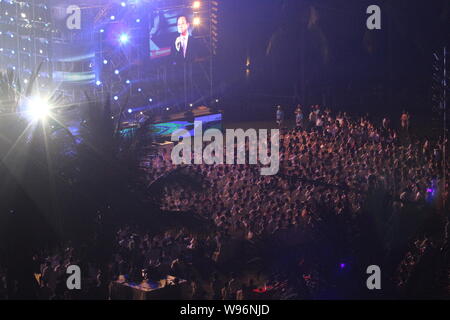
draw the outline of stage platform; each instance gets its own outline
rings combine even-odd
[[[174,113],[167,112],[166,114],[152,115],[153,120],[152,122],[156,124],[159,123],[173,121],[177,121],[188,120],[188,118],[197,117],[207,116],[212,114],[223,113],[219,110],[212,110],[211,108],[204,106],[197,107],[187,110]],[[129,128],[135,126],[139,124],[137,120],[133,121],[124,121],[122,124],[122,128]]]
[[[121,133],[125,138],[133,137],[137,130],[143,126],[145,126],[146,134],[155,141],[160,142],[170,141],[173,133],[174,133],[178,130],[187,130],[192,137],[194,135],[195,123],[202,122],[202,129],[205,130],[213,128],[222,130],[222,113],[207,107],[198,107],[188,111],[168,114],[160,116],[144,115],[134,121],[131,121],[122,123]],[[150,123],[147,121],[150,119]]]

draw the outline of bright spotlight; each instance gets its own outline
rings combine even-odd
[[[129,38],[128,34],[124,33],[122,34],[121,34],[119,38],[119,42],[122,44],[127,44],[129,42]]]
[[[29,100],[27,108],[27,112],[33,121],[34,120],[42,120],[46,118],[50,113],[51,107],[48,101],[47,100],[40,97],[34,97]]]
[[[200,25],[201,21],[202,20],[198,17],[195,17],[193,20],[193,24],[196,26]]]
[[[130,114],[134,111],[131,109],[132,108],[128,109],[128,113]]]
[[[96,83],[97,86],[100,86],[102,84],[100,80],[97,80]]]
[[[201,5],[201,2],[199,1],[194,1],[192,6],[194,10],[195,9],[199,9]]]

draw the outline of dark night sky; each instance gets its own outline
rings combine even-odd
[[[389,110],[400,112],[404,108],[414,111],[427,110],[431,103],[430,94],[432,62],[432,53],[450,44],[450,0],[395,0],[376,1],[354,0],[226,0],[221,3],[222,9],[220,36],[220,54],[216,66],[216,77],[224,96],[234,95],[242,102],[243,95],[248,97],[247,103],[278,103],[292,104],[298,101],[303,104],[324,103],[333,107],[353,110],[362,106],[369,112]],[[373,3],[381,7],[382,30],[368,31],[366,27],[366,8]],[[245,78],[245,63],[248,56],[251,62],[251,72],[249,78]],[[312,16],[317,18],[316,23],[308,27]],[[271,51],[267,53],[268,44],[271,43]]]

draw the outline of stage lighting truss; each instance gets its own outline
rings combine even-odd
[[[44,89],[50,86],[52,78],[52,72],[51,45],[53,33],[53,26],[51,20],[49,8],[39,0],[19,1],[15,0],[1,1],[0,10],[0,71],[12,70],[18,75],[20,75],[20,79],[26,87],[25,79],[28,81],[32,73],[41,65],[41,71],[38,78],[40,88]]]

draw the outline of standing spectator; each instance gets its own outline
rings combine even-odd
[[[405,111],[404,110],[401,116],[401,128],[406,131],[409,131],[409,122],[410,118],[409,113],[408,113]]]
[[[322,117],[323,116],[317,116],[316,123],[316,127],[319,133],[320,131],[320,134],[323,130],[324,121]]]
[[[298,129],[302,127],[302,123],[304,118],[303,113],[301,107],[301,106],[299,103],[295,112],[296,126]]]
[[[277,108],[276,117],[276,121],[279,127],[281,127],[284,121],[284,111],[283,111],[281,106],[279,105]]]
[[[385,131],[387,131],[389,128],[389,119],[385,117],[386,118],[383,118],[382,122],[382,126]]]
[[[317,115],[316,110],[315,112],[315,108],[313,105],[311,108],[311,111],[309,115],[309,120],[311,124],[310,128],[315,126],[316,125]]]

